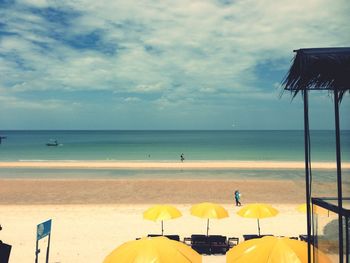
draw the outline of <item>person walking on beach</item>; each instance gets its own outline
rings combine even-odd
[[[236,190],[234,193],[235,200],[236,204],[236,206],[241,206],[241,204],[240,199],[241,195],[239,191],[240,190]]]
[[[181,163],[182,162],[185,160],[183,152],[180,156]]]

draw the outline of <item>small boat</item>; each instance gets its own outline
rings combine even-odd
[[[46,143],[46,146],[58,146],[59,145],[57,141],[58,140],[51,140],[50,142]]]
[[[0,136],[0,145],[2,142],[2,140],[8,138],[5,136]]]

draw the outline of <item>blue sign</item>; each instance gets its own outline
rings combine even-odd
[[[51,233],[51,224],[52,220],[51,219],[38,225],[37,226],[37,240],[39,240],[45,237]]]

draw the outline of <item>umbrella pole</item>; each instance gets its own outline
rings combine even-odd
[[[260,237],[260,229],[259,218],[257,219],[258,229],[258,234]]]
[[[163,220],[161,220],[161,225],[162,237],[164,232],[163,224]]]
[[[209,219],[207,219],[207,235],[208,237],[209,227]]]

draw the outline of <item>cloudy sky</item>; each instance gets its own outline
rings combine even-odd
[[[350,46],[350,0],[304,0],[300,1],[276,0],[141,0],[137,1],[127,0],[26,0],[20,1],[0,0],[0,130],[7,129],[303,129],[302,99],[300,95],[292,101],[289,93],[281,94],[280,84],[289,68],[294,49],[310,47]],[[311,127],[315,129],[328,129],[333,127],[332,97],[325,92],[311,94]],[[350,130],[350,121],[343,117],[350,114],[350,97],[347,93],[342,104],[342,128]]]

